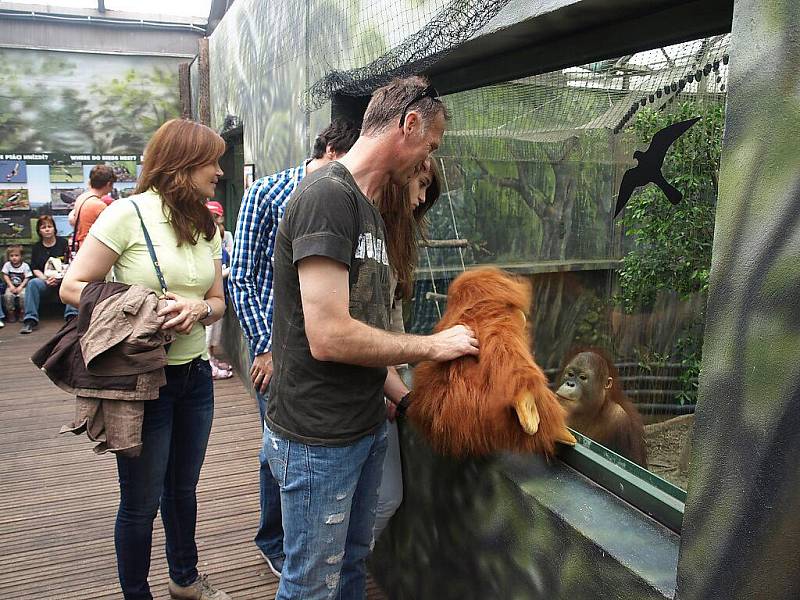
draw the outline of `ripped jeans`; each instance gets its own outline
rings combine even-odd
[[[313,446],[282,438],[265,427],[263,449],[273,474],[280,486],[285,558],[276,600],[298,599],[311,600],[363,600],[365,593],[366,559],[373,545],[373,528],[387,440],[385,422],[377,431],[347,446]]]

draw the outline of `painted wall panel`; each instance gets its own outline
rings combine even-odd
[[[164,121],[179,114],[177,72],[180,59],[55,52],[0,48],[0,152],[127,153],[141,153],[148,138]]]

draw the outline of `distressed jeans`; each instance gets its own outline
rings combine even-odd
[[[165,367],[167,382],[161,389],[158,400],[146,401],[142,433],[143,446],[140,456],[133,458],[117,455],[120,490],[120,503],[115,525],[115,542],[120,582],[125,600],[153,600],[147,579],[150,566],[153,522],[160,506],[166,541],[166,552],[170,578],[180,586],[186,586],[198,579],[195,535],[197,508],[196,489],[207,446],[213,418],[213,386],[209,362],[198,358],[186,364]]]
[[[286,439],[265,428],[265,453],[274,476],[280,485],[283,520],[285,561],[276,600],[302,599],[307,600],[362,600],[365,596],[366,559],[373,545],[373,530],[377,500],[387,442],[385,422],[377,431],[346,446],[313,446]]]

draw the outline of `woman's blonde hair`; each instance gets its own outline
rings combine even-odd
[[[426,201],[412,211],[409,200],[409,186],[400,187],[390,183],[385,187],[378,204],[378,208],[383,218],[387,233],[387,248],[390,264],[396,273],[398,279],[395,297],[409,299],[413,291],[413,274],[418,258],[418,240],[426,239],[427,229],[426,214],[439,197],[441,190],[441,182],[440,171],[433,158],[430,162],[431,183],[426,190]]]
[[[13,251],[18,251],[21,256],[24,256],[24,250],[22,245],[18,244],[11,244],[6,248],[5,255],[6,261],[10,261],[10,256]]]
[[[175,232],[179,245],[185,243],[196,244],[201,234],[209,242],[218,230],[211,214],[204,204],[205,197],[195,188],[191,176],[194,169],[217,161],[225,151],[226,145],[223,139],[209,127],[186,119],[172,119],[163,124],[150,139],[145,150],[142,170],[134,193],[141,193],[151,189],[156,190],[169,210],[169,221]]]

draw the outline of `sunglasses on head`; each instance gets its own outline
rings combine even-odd
[[[435,102],[440,102],[438,91],[431,85],[429,85],[421,91],[405,106],[399,122],[399,126],[401,129],[404,125],[405,118],[409,108],[417,102],[425,98],[430,98]]]

